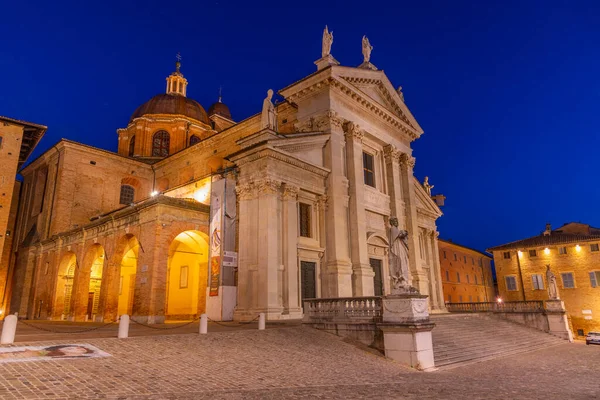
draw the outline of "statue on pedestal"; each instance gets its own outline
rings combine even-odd
[[[390,218],[389,263],[390,278],[392,282],[391,295],[398,294],[418,293],[417,289],[411,286],[409,282],[409,264],[408,241],[408,231],[398,229],[398,220],[395,216]]]
[[[362,55],[363,53],[364,63],[366,64],[370,63],[370,58],[373,47],[373,46],[370,45],[369,39],[365,36],[363,36],[362,41]]]
[[[261,117],[261,129],[267,129],[276,130],[277,112],[271,100],[273,95],[273,90],[269,89],[267,93],[267,97],[264,99]]]
[[[550,264],[546,265],[547,269],[546,273],[546,277],[548,289],[548,295],[550,300],[557,300],[559,299],[558,290],[556,279],[556,277],[552,271],[550,269]]]
[[[322,57],[324,58],[328,56],[330,56],[332,44],[333,42],[333,31],[331,32],[328,31],[328,27],[326,26],[323,32],[322,45]]]
[[[425,176],[424,180],[423,185],[422,185],[428,194],[430,197],[431,195],[431,191],[434,187],[434,185],[429,184],[428,176]]]

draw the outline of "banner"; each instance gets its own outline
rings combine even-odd
[[[222,203],[223,199],[224,180],[212,181],[211,188],[211,204],[210,211],[211,215],[210,226],[210,269],[209,296],[218,296],[221,276],[221,267],[222,237],[222,221],[223,207]]]

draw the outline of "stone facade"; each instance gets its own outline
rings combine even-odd
[[[598,248],[600,241],[600,230],[581,223],[570,223],[552,231],[549,226],[543,234],[490,249],[493,253],[497,277],[499,295],[505,301],[548,300],[548,282],[546,274],[548,265],[555,276],[560,299],[563,300],[574,334],[580,336],[591,331],[600,331],[600,283],[596,277],[600,277],[600,252]]]
[[[279,91],[286,101],[277,105],[277,130],[261,129],[260,113],[235,124],[220,100],[207,115],[198,103],[186,98],[187,83],[178,69],[167,80],[167,94],[158,95],[137,109],[127,127],[119,130],[118,154],[64,140],[23,169],[24,184],[15,245],[17,258],[10,309],[30,318],[114,320],[123,311],[145,321],[190,318],[207,311],[212,319],[227,319],[226,302],[235,304],[233,319],[250,320],[263,311],[269,320],[301,318],[303,298],[389,295],[388,230],[390,216],[398,217],[400,227],[409,231],[410,267],[412,284],[428,297],[431,311],[444,311],[435,222],[442,212],[413,175],[415,162],[410,144],[424,133],[383,71],[336,66],[325,68]],[[235,190],[217,192],[223,179],[235,186]],[[234,204],[221,213],[221,201]],[[229,248],[224,237],[232,236]]]
[[[492,257],[479,251],[445,240],[439,240],[439,257],[441,265],[441,277],[443,285],[444,298],[446,302],[454,303],[473,302],[492,302],[496,301],[496,295],[494,285],[492,266]]]

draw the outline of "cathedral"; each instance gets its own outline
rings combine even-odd
[[[206,312],[212,320],[250,321],[263,312],[269,320],[300,319],[303,314],[303,299],[378,296],[393,292],[390,268],[390,221],[407,233],[409,284],[428,297],[431,313],[445,310],[441,281],[436,219],[442,215],[428,184],[422,185],[414,176],[411,143],[424,133],[388,77],[370,62],[371,45],[363,38],[363,63],[357,67],[341,66],[331,54],[331,41],[324,35],[322,57],[315,62],[317,71],[277,91],[283,100],[274,104],[270,89],[259,111],[243,121],[234,121],[228,107],[220,99],[207,109],[186,95],[188,83],[177,61],[175,71],[166,78],[166,90],[140,105],[118,132],[117,153],[63,139],[20,171],[23,177],[9,263],[7,311],[23,318],[82,321],[115,321],[122,313],[146,323],[193,319]]]

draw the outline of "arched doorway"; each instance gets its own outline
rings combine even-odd
[[[135,289],[135,281],[139,248],[140,246],[138,241],[133,235],[128,234],[121,240],[125,241],[122,259],[120,261],[118,296],[118,315],[132,315],[133,302]]]
[[[102,275],[106,256],[104,249],[101,244],[93,244],[87,251],[82,264],[76,270],[75,286],[73,306],[74,308],[73,313],[76,321],[85,320],[89,321],[94,320],[98,313],[100,301],[100,292],[102,284]]]
[[[62,256],[59,266],[58,271],[52,315],[52,318],[64,320],[71,314],[71,302],[76,263],[76,255],[72,252],[68,252]]]
[[[208,254],[209,248],[207,235],[199,231],[186,231],[179,234],[170,245],[168,258],[166,312],[166,319],[190,319],[206,311],[206,297],[208,277]]]

